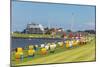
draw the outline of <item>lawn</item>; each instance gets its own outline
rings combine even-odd
[[[49,34],[29,34],[17,33],[12,33],[11,35],[12,37],[16,37],[27,38],[51,38],[53,37]],[[61,36],[60,35],[56,35],[56,38],[61,38]]]
[[[88,44],[82,45],[77,46],[79,47],[75,47],[67,49],[65,47],[61,48],[62,47],[57,47],[55,53],[50,53],[50,51],[47,55],[43,56],[39,55],[39,51],[37,51],[37,53],[34,58],[31,59],[25,58],[23,62],[17,63],[13,61],[12,60],[12,65],[13,63],[15,67],[16,64],[16,66],[23,65],[30,65],[34,64],[32,65],[37,64],[43,64],[58,63],[70,62],[74,62],[89,61],[95,61],[96,60],[95,57],[95,39],[94,37],[92,41],[87,43]],[[26,52],[25,50],[24,52]]]

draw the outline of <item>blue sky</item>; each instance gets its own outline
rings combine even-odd
[[[28,2],[12,1],[12,31],[21,31],[27,27],[25,26],[29,23],[33,23],[32,22],[36,23],[41,24],[45,27],[51,26],[49,27],[55,27],[67,29],[71,29],[71,25],[72,26],[72,30],[74,31],[81,30],[91,29],[95,29],[95,6],[85,6],[79,5],[59,4],[42,3]]]

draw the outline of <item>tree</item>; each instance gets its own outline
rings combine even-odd
[[[20,33],[26,33],[26,29],[25,29]]]
[[[68,32],[72,32],[69,28],[67,31]]]
[[[95,34],[97,32],[94,30],[86,30],[83,32],[92,33],[90,34]]]

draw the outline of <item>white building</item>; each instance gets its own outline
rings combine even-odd
[[[33,24],[28,24],[26,29],[26,33],[33,34],[41,34],[45,33],[44,27],[40,24],[39,24],[31,23]]]

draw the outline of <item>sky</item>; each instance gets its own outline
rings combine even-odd
[[[12,7],[11,11],[12,9],[11,16],[11,30],[14,31],[22,31],[26,28],[27,24],[32,23],[42,24],[44,27],[48,27],[53,28],[53,27],[60,28],[64,28],[65,30],[70,29],[74,31],[82,30],[80,31],[91,29],[95,30],[95,6],[80,5],[66,4],[61,4],[47,3],[27,2],[16,1],[12,1]]]

